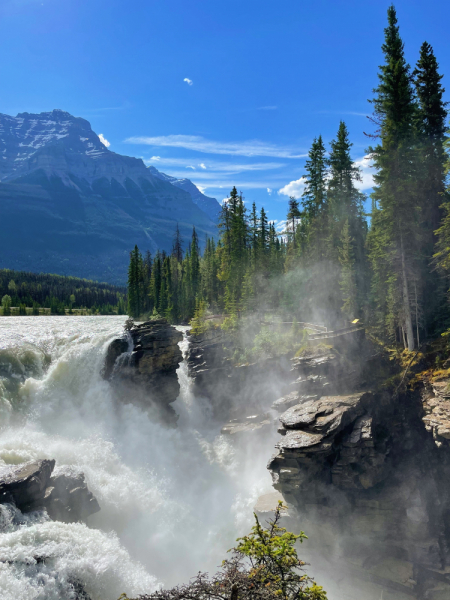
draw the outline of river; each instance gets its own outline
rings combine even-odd
[[[79,581],[93,600],[116,600],[123,591],[130,596],[152,591],[159,585],[165,586],[185,582],[199,571],[215,571],[238,535],[247,532],[252,524],[252,509],[258,496],[272,489],[266,463],[273,449],[276,435],[249,436],[248,441],[237,445],[228,437],[220,434],[220,427],[211,425],[207,400],[192,395],[186,364],[182,363],[178,371],[181,393],[173,407],[180,416],[177,429],[169,429],[153,423],[143,409],[115,401],[109,382],[100,377],[107,346],[122,331],[125,317],[101,316],[97,317],[9,317],[0,319],[0,472],[25,461],[47,458],[56,459],[56,469],[84,473],[89,488],[99,501],[102,511],[88,518],[88,524],[67,524],[51,521],[41,511],[26,515],[1,508],[0,519],[0,586],[2,600],[70,600],[70,582]],[[35,560],[40,556],[51,557],[43,562]],[[180,347],[186,351],[187,341],[185,337]]]

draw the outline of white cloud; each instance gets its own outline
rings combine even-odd
[[[270,196],[271,195],[273,190],[271,188],[267,187],[267,192]]]
[[[205,193],[206,189],[206,187],[204,186],[195,184],[198,189],[199,189],[201,193]]]
[[[286,166],[285,163],[273,162],[247,163],[239,163],[209,160],[208,161],[208,167],[203,163],[199,164],[198,166],[205,170],[217,172],[225,172],[229,174],[239,173],[247,171],[262,171],[278,169]],[[187,163],[193,163],[196,159],[191,157],[185,158],[174,158],[156,157],[160,162],[160,163],[168,166],[186,168]],[[145,163],[150,164],[155,158],[154,156],[150,159],[144,159]]]
[[[159,156],[152,156],[150,160],[151,161],[160,161],[161,159],[161,157]]]
[[[297,198],[301,196],[303,192],[305,184],[305,178],[302,177],[299,179],[291,182],[278,190],[278,194],[288,196],[288,197],[293,196],[297,197]]]
[[[191,170],[195,170],[197,169],[193,166],[188,166],[185,168],[193,169]]]
[[[188,78],[184,78],[183,81],[187,83],[190,87],[191,86],[193,85],[193,81],[192,80]]]
[[[142,144],[159,147],[174,147],[181,148],[209,154],[220,154],[252,157],[253,156],[268,156],[282,158],[302,158],[308,155],[304,153],[300,154],[297,148],[277,146],[273,144],[255,140],[240,142],[223,142],[206,139],[200,136],[186,135],[168,135],[152,137],[138,136],[127,138],[125,142],[133,144]]]
[[[372,188],[375,184],[373,177],[375,170],[373,166],[373,162],[368,154],[367,156],[355,161],[355,165],[359,167],[361,171],[362,180],[354,183],[359,190],[364,191]]]
[[[110,146],[110,142],[104,137],[102,133],[101,132],[98,136],[101,142],[105,147],[109,147]]]

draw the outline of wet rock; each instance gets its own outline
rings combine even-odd
[[[110,379],[113,374],[114,370],[117,360],[120,356],[128,351],[129,343],[128,339],[124,338],[118,338],[112,341],[108,348],[104,366],[102,374],[105,379]]]
[[[427,431],[432,434],[435,444],[439,447],[444,446],[447,448],[450,444],[450,382],[447,380],[431,383],[425,383],[424,390],[422,396],[424,412],[423,422]]]
[[[87,517],[100,511],[100,507],[95,497],[88,489],[84,478],[84,474],[73,475],[61,473],[51,478],[43,502],[48,514],[53,520],[57,520],[65,522],[73,522],[84,521]]]
[[[302,394],[296,391],[294,391],[278,399],[272,404],[272,408],[278,412],[283,412],[287,409],[293,406],[307,402],[313,400],[317,399],[321,396],[316,395],[312,395]]]
[[[22,512],[29,512],[35,510],[46,509],[51,519],[67,522],[75,522],[84,520],[89,516],[100,510],[97,500],[87,487],[82,473],[75,475],[62,473],[51,476],[55,465],[55,460],[40,460],[13,468],[0,479],[0,504],[13,504]]]
[[[339,357],[330,350],[318,358],[303,357],[292,362],[298,374],[293,392],[276,402],[287,409],[280,415],[280,438],[269,464],[274,486],[299,513],[301,527],[314,533],[310,540],[313,549],[351,575],[350,579],[364,582],[354,584],[364,590],[364,599],[377,600],[382,597],[441,600],[450,596],[450,387],[447,381],[426,384],[424,389],[392,396],[379,385],[393,374],[388,360],[374,358],[374,353],[368,348],[345,355],[345,346],[341,346]],[[304,390],[313,381],[321,382],[314,390],[315,398],[305,398]],[[367,382],[373,384],[374,392],[367,389]]]
[[[250,433],[273,426],[273,420],[267,412],[266,414],[249,416],[244,419],[239,420],[235,419],[227,423],[221,430],[221,434],[232,435]]]
[[[125,338],[115,340],[109,345],[104,370],[104,376],[110,379],[122,401],[134,403],[154,411],[155,418],[159,418],[168,423],[176,423],[177,416],[174,410],[169,405],[176,400],[180,392],[180,388],[176,372],[183,359],[178,343],[183,339],[182,333],[168,323],[165,318],[148,321],[132,327],[128,333],[131,343]]]
[[[0,478],[0,503],[12,502],[23,512],[29,509],[28,507],[43,501],[55,464],[55,460],[41,460],[33,462],[13,468],[9,473]]]

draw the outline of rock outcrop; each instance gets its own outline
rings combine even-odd
[[[442,600],[450,597],[450,397],[446,381],[422,389],[397,394],[382,388],[374,366],[382,361],[381,357],[374,361],[369,345],[361,342],[360,350],[348,356],[335,354],[330,350],[319,360],[313,356],[293,362],[298,375],[293,391],[275,403],[275,407],[287,409],[280,416],[280,438],[275,454],[269,462],[275,488],[281,492],[289,505],[296,508],[301,526],[310,536],[310,547],[323,559],[329,558],[343,577],[333,576],[334,582],[341,580],[339,597],[373,600],[404,600],[408,598]]]
[[[13,468],[6,474],[0,477],[0,504],[13,504],[22,512],[29,512],[35,510],[46,509],[51,519],[66,522],[83,521],[89,516],[99,511],[100,507],[96,499],[87,487],[83,474],[58,473],[52,476],[55,465],[55,460],[40,460]]]
[[[193,382],[194,390],[197,395],[208,398],[213,409],[214,417],[222,421],[232,418],[240,421],[249,416],[266,412],[277,389],[288,391],[290,383],[295,379],[289,359],[285,356],[269,358],[251,363],[235,366],[230,358],[235,350],[235,343],[227,333],[218,328],[212,328],[203,334],[189,337],[190,344],[188,349],[187,362],[189,375]]]
[[[135,403],[153,411],[156,417],[168,423],[174,423],[178,417],[170,404],[176,400],[180,391],[180,387],[176,371],[183,359],[179,344],[183,337],[182,333],[168,323],[166,319],[162,318],[149,321],[133,326],[123,338],[119,338],[110,343],[105,362],[104,377],[110,380],[115,387],[122,401]]]

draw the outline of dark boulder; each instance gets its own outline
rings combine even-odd
[[[99,511],[100,507],[96,499],[87,487],[82,473],[74,475],[62,473],[52,476],[55,465],[55,460],[41,460],[16,467],[0,479],[0,504],[13,504],[22,512],[29,512],[35,510],[46,509],[51,519],[66,522],[83,521],[89,516]]]
[[[43,501],[55,464],[55,460],[42,460],[19,466],[0,479],[0,503],[12,502],[22,511],[26,511],[29,507],[34,505]]]
[[[55,476],[50,479],[50,484],[46,491],[43,504],[47,510],[48,515],[54,520],[66,522],[72,522],[83,521],[89,516],[100,511],[100,507],[96,499],[87,487],[83,474],[74,475],[70,475],[62,473]]]

